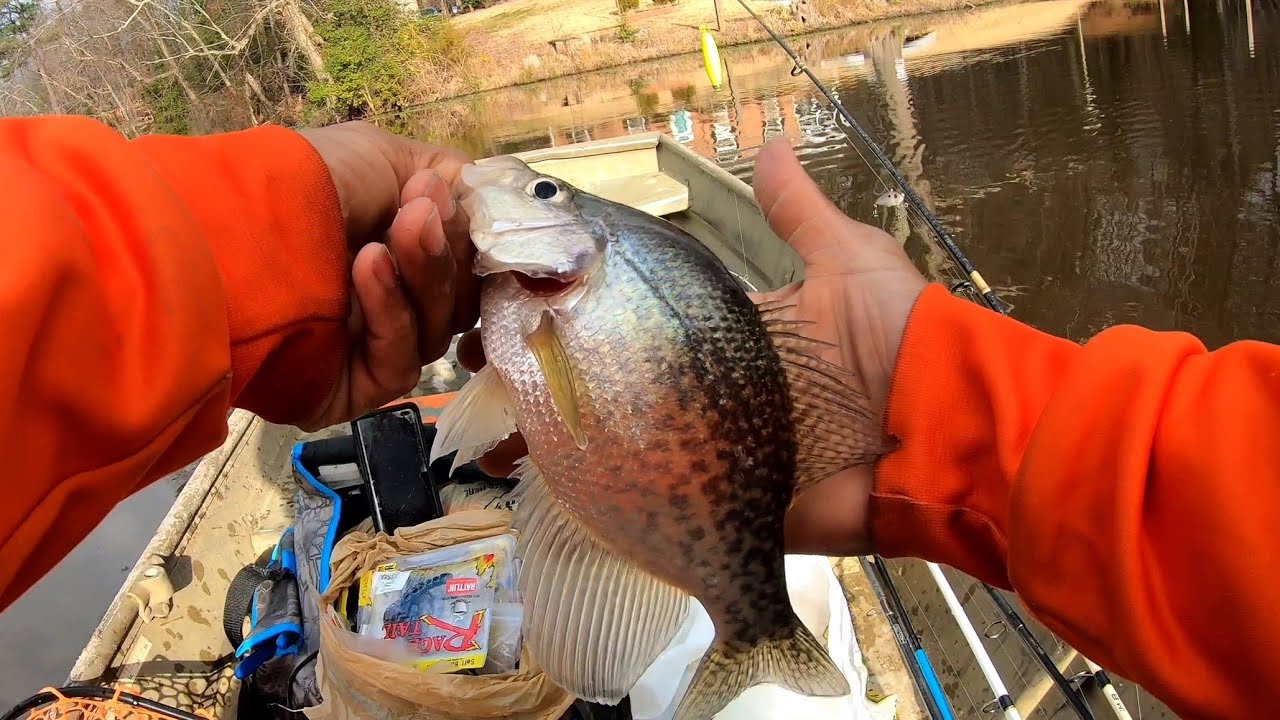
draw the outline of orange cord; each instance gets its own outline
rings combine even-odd
[[[47,687],[42,690],[57,698],[52,702],[30,712],[27,720],[174,720],[172,716],[133,706],[120,700],[120,693],[127,691],[123,688],[115,687],[111,699],[69,698],[63,695],[57,688]],[[197,710],[194,714],[214,720],[215,716],[209,710]]]

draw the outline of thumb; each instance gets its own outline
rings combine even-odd
[[[839,231],[850,220],[827,197],[807,173],[784,138],[778,138],[766,144],[757,157],[753,182],[755,196],[771,229],[807,261],[811,255],[836,244]]]

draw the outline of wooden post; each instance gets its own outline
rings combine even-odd
[[[721,0],[714,0],[714,7],[716,23],[716,31],[723,31],[721,19],[722,14],[721,7]]]

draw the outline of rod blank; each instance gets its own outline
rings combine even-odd
[[[928,561],[926,564],[978,663],[997,702],[1002,710],[1007,720],[1021,720],[1021,716],[1017,709],[978,635],[950,584],[938,564]]]

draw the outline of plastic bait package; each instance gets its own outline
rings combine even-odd
[[[481,670],[481,674],[497,674],[511,671],[517,668],[521,653],[523,605],[519,603],[495,603],[492,607],[492,621],[489,638],[489,647],[487,661]]]
[[[488,555],[493,555],[494,602],[520,602],[517,589],[518,563],[515,558],[516,541],[514,535],[505,533],[495,536],[414,554],[392,558],[380,563],[371,571],[365,573],[360,577],[358,603],[354,626],[357,632],[363,633],[373,620],[372,609],[372,594],[375,572],[406,571],[421,568],[427,568],[455,562],[476,560]]]
[[[419,669],[426,669],[442,663],[451,671],[482,668],[487,661],[494,600],[494,554],[488,553],[479,558],[423,568],[374,572],[370,596],[370,622],[361,629],[361,635],[410,646],[415,654],[410,664]]]
[[[389,560],[361,577],[357,628],[360,635],[396,645],[412,646],[415,655],[411,664],[420,670],[444,663],[446,672],[483,668],[488,662],[495,603],[508,607],[516,594],[514,564],[515,540],[509,533],[494,537]],[[500,621],[503,643],[494,667],[513,669],[519,653],[518,624],[514,654],[511,650],[510,609],[503,608]],[[399,648],[378,653],[401,655]]]
[[[439,490],[445,514],[476,509],[489,509],[514,510],[517,503],[512,482],[496,479],[470,482],[455,482],[444,486]]]

